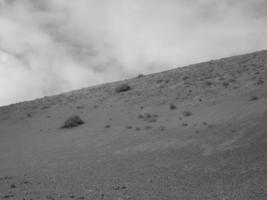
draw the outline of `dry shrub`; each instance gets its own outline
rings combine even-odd
[[[118,86],[117,86],[115,90],[116,93],[125,92],[131,90],[131,87],[127,84],[122,84]]]
[[[192,115],[192,112],[190,111],[184,111],[183,114],[184,116],[188,116],[187,117]]]
[[[169,105],[170,110],[175,110],[176,109],[176,105],[172,104]]]
[[[75,115],[72,116],[65,121],[61,128],[73,128],[78,126],[84,124],[84,122],[79,116]]]

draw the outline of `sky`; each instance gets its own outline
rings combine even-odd
[[[183,66],[203,61],[260,50],[267,49],[267,0],[176,0],[24,0],[0,0],[0,106],[55,94],[101,83],[133,77],[139,74],[146,74]]]

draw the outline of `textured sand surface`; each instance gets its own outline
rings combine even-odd
[[[137,77],[132,79],[83,89],[59,95],[21,103],[0,108],[0,198],[5,199],[33,200],[40,199],[91,199],[124,200],[217,200],[267,200],[267,56],[267,50],[250,54],[201,63],[160,73]],[[68,118],[77,114],[85,123],[74,128],[60,128]],[[116,88],[123,83],[128,84],[132,89],[124,92],[116,92]]]

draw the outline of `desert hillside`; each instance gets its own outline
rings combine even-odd
[[[132,79],[91,87],[54,96],[16,104],[0,108],[0,198],[26,200],[46,199],[53,200],[57,199],[147,200],[267,200],[267,50],[254,53],[206,62],[149,75],[140,75]],[[67,120],[76,115],[78,119]]]

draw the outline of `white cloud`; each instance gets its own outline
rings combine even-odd
[[[0,105],[74,89],[102,82],[114,80],[140,73],[147,73],[197,62],[266,48],[267,44],[266,10],[267,4],[265,0],[252,0],[240,1],[226,0],[220,1],[200,0],[87,0],[0,0]]]

